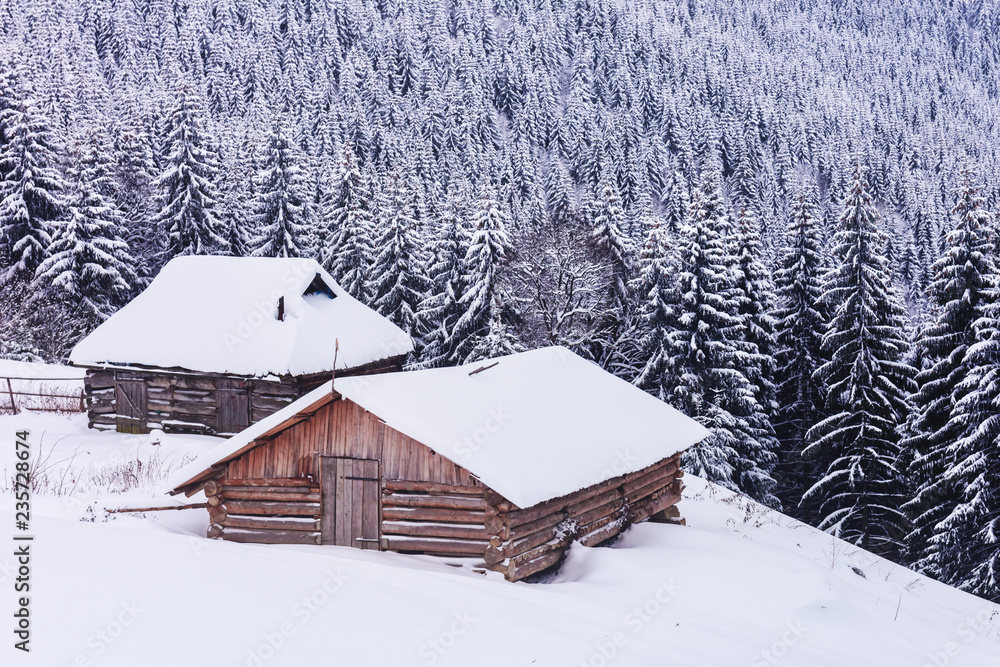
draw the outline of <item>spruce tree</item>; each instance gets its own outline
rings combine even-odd
[[[415,196],[412,184],[403,180],[397,171],[389,175],[387,186],[388,195],[387,205],[383,208],[380,223],[382,233],[376,244],[377,253],[371,269],[372,291],[372,305],[379,313],[388,318],[409,334],[415,331],[418,305],[426,298],[429,287],[425,272],[422,250],[417,235],[417,222],[414,211]]]
[[[463,363],[469,363],[508,355],[524,351],[524,347],[518,342],[514,334],[504,321],[502,317],[502,307],[496,301],[491,309],[490,318],[485,333],[477,339],[476,344],[472,347]]]
[[[2,279],[7,280],[17,276],[28,279],[48,255],[53,222],[64,213],[63,195],[66,185],[57,165],[57,160],[50,129],[32,103],[23,99],[9,100],[0,111],[0,267],[4,268]]]
[[[313,257],[313,245],[310,200],[301,156],[289,141],[282,126],[277,122],[273,127],[268,140],[268,152],[263,164],[263,169],[257,189],[254,222],[256,236],[252,243],[252,255],[258,257]]]
[[[85,334],[102,322],[128,301],[139,282],[134,270],[135,262],[124,239],[125,233],[124,217],[118,206],[103,193],[111,188],[111,166],[95,145],[78,147],[74,153],[68,176],[66,196],[66,218],[56,224],[49,257],[37,267],[37,285],[55,293],[51,295],[66,304],[73,320],[70,325],[78,336]]]
[[[459,304],[463,310],[451,334],[455,341],[455,349],[451,362],[455,364],[461,364],[472,359],[476,350],[481,349],[482,339],[490,333],[490,323],[498,306],[496,298],[498,290],[497,275],[510,250],[510,244],[504,219],[494,195],[487,191],[479,198],[473,218],[474,231],[463,264],[463,278],[466,288],[460,299]]]
[[[429,269],[430,293],[419,305],[416,338],[420,347],[418,366],[422,368],[430,368],[449,364],[454,357],[457,342],[453,336],[454,328],[465,309],[460,302],[467,286],[464,264],[470,241],[470,236],[467,226],[467,190],[452,181],[432,247]]]
[[[905,534],[907,520],[900,509],[905,491],[897,465],[899,453],[899,430],[907,410],[906,397],[913,385],[913,369],[902,361],[908,345],[903,333],[903,313],[899,301],[890,284],[888,268],[882,252],[883,240],[877,228],[878,216],[859,166],[844,204],[832,245],[836,265],[823,277],[823,301],[832,311],[832,319],[823,340],[823,350],[830,358],[815,373],[826,385],[825,418],[808,431],[804,457],[814,462],[820,477],[805,493],[802,503],[819,517],[818,527],[880,555],[895,557]]]
[[[749,359],[740,342],[742,320],[733,290],[729,264],[733,258],[726,251],[723,233],[729,226],[715,175],[707,168],[691,204],[688,223],[683,232],[678,267],[679,301],[672,314],[666,344],[669,357],[667,372],[671,389],[668,401],[687,415],[697,419],[712,431],[712,436],[685,454],[684,464],[692,473],[745,493],[768,505],[777,505],[770,471],[774,466],[773,434],[765,413],[757,401],[755,389],[742,370]]]
[[[592,244],[611,266],[614,280],[611,289],[614,300],[624,308],[629,299],[627,286],[630,279],[630,253],[629,242],[623,231],[625,224],[625,215],[620,194],[613,181],[607,177],[600,186],[595,200],[590,207],[593,218],[593,227],[590,238]]]
[[[918,376],[919,390],[913,397],[914,412],[905,444],[913,451],[910,472],[916,484],[916,494],[906,506],[914,521],[910,537],[911,556],[918,570],[993,601],[1000,601],[1000,546],[996,540],[1000,530],[1000,492],[996,491],[1000,468],[1000,300],[996,249],[982,195],[967,168],[963,173],[953,214],[956,224],[946,238],[948,249],[934,265],[928,293],[938,307],[937,319],[924,330],[919,341],[928,365]]]
[[[814,212],[813,204],[803,191],[796,198],[786,232],[786,246],[782,253],[780,267],[775,273],[775,286],[778,304],[773,314],[775,322],[775,349],[776,407],[772,420],[779,443],[779,461],[776,470],[777,492],[785,511],[805,520],[810,519],[800,511],[799,503],[806,489],[817,479],[801,456],[807,444],[806,432],[821,419],[824,399],[822,383],[814,374],[823,362],[822,341],[827,324],[826,309],[822,302],[822,260],[819,221]]]
[[[164,231],[166,237],[165,260],[181,255],[204,254],[229,251],[216,213],[217,191],[215,180],[218,176],[218,157],[211,147],[203,128],[203,112],[197,98],[185,87],[179,91],[177,102],[168,119],[165,169],[153,184],[159,189],[158,210],[155,219]]]
[[[371,185],[368,174],[363,174],[358,166],[357,157],[350,146],[345,145],[342,150],[336,174],[324,199],[324,225],[325,240],[321,257],[321,262],[347,292],[363,302],[368,303],[370,291],[368,272],[373,260],[371,236],[374,223],[372,211],[373,206]]]
[[[662,222],[651,220],[639,261],[639,275],[635,282],[635,291],[641,300],[640,313],[642,324],[642,357],[645,361],[633,383],[668,403],[676,380],[671,375],[672,352],[669,338],[679,301],[677,274],[673,261],[671,241]]]

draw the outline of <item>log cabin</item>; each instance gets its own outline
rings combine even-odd
[[[458,367],[343,378],[339,376],[192,462],[171,479],[172,494],[205,492],[210,520],[209,537],[240,542],[322,544],[476,559],[513,582],[558,566],[571,542],[597,546],[616,537],[633,522],[675,516],[683,484],[678,455],[708,435],[706,428],[657,399],[562,347],[550,347]]]
[[[70,363],[86,368],[85,395],[90,427],[142,434],[154,429],[220,435],[237,433],[293,402],[330,378],[335,363],[341,377],[400,370],[413,344],[405,332],[349,295],[313,259],[186,256],[171,260],[144,291],[86,337],[71,352]]]

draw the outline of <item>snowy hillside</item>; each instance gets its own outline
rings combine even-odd
[[[509,584],[498,575],[477,574],[474,562],[370,552],[337,547],[291,547],[238,544],[204,539],[207,517],[202,510],[150,514],[80,522],[97,496],[95,507],[165,501],[149,486],[121,497],[95,488],[67,496],[37,496],[34,502],[34,652],[13,664],[172,667],[182,664],[254,667],[317,664],[322,655],[341,665],[568,665],[827,666],[945,665],[982,666],[1000,663],[1000,608],[921,576],[691,476],[681,509],[688,527],[640,523],[611,548],[574,547],[560,572],[543,584]],[[87,432],[80,416],[0,416],[0,430],[30,427],[36,443],[56,444],[52,459],[64,460],[76,453],[69,469],[79,477],[109,461],[149,460],[153,449],[170,462],[219,441],[210,438],[166,436],[155,446],[146,437]],[[0,493],[0,525],[12,524],[13,497]],[[0,556],[0,578],[6,591],[14,574],[12,556]],[[0,612],[10,618],[12,595],[1,595]],[[7,641],[0,652],[6,665],[13,650]]]

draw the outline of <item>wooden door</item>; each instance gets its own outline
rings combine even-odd
[[[323,457],[321,470],[322,480],[322,514],[321,527],[323,543],[367,549],[380,550],[380,527],[379,460]]]
[[[147,396],[145,383],[141,376],[131,373],[117,372],[115,378],[116,414],[116,431],[126,433],[146,433]]]
[[[219,379],[217,383],[217,422],[216,429],[218,433],[237,433],[250,426],[250,400],[248,388],[244,380],[224,379]]]

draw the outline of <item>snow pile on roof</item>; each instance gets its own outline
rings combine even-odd
[[[339,339],[338,369],[352,368],[412,351],[412,342],[402,330],[347,294],[315,260],[288,258],[245,258],[187,255],[170,261],[144,292],[101,325],[74,348],[69,360],[76,365],[141,365],[260,377],[268,375],[299,375],[332,370],[335,339]],[[284,320],[278,320],[278,301],[284,296]]]
[[[646,467],[693,445],[709,435],[703,426],[657,399],[561,347],[550,347],[459,367],[343,378],[336,379],[336,391],[382,419],[391,427],[411,437],[470,471],[488,486],[522,508]],[[330,390],[329,382],[228,441],[178,473],[175,486],[181,486],[214,463],[228,459],[259,436],[322,399]]]

